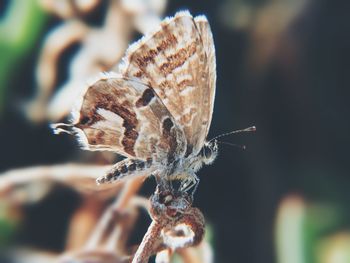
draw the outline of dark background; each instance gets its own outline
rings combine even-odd
[[[350,199],[349,149],[350,143],[349,101],[350,95],[350,4],[346,1],[309,0],[284,27],[276,33],[265,32],[256,33],[259,24],[255,18],[270,1],[170,1],[166,10],[166,15],[172,15],[180,9],[189,9],[193,15],[204,14],[208,17],[214,36],[217,58],[217,89],[213,119],[209,138],[225,132],[255,125],[258,132],[227,137],[223,141],[246,145],[247,149],[243,151],[238,148],[221,145],[219,157],[212,166],[206,167],[199,172],[201,180],[195,199],[195,205],[202,210],[213,230],[213,243],[216,262],[248,262],[265,263],[276,262],[275,229],[277,211],[282,200],[289,195],[297,196],[305,202],[309,226],[317,225],[321,217],[308,209],[325,203],[329,207],[336,207],[340,219],[317,230],[316,238],[305,241],[305,250],[312,250],[319,240],[335,233],[349,230],[350,215],[348,206]],[[54,136],[46,123],[34,126],[23,117],[18,104],[32,96],[35,88],[34,72],[43,36],[41,36],[30,53],[17,63],[12,72],[10,85],[7,89],[4,109],[0,119],[1,156],[0,171],[33,165],[62,163],[75,160],[80,152],[74,139],[68,136]],[[50,205],[43,204],[29,208],[28,224],[33,228],[42,225],[42,215],[56,227],[48,227],[34,237],[32,233],[24,227],[17,239],[24,243],[33,242],[39,246],[60,250],[63,241],[62,232],[67,222],[59,216],[62,212],[69,213],[76,207],[71,200],[78,200],[77,196],[68,190],[63,194],[58,190],[49,197]],[[241,3],[250,6],[255,13],[248,26],[239,27],[229,23],[240,11]],[[72,47],[61,62],[60,75],[63,81],[67,74],[65,65],[78,47]],[[103,5],[91,18],[91,23],[98,23],[104,11]],[[264,58],[259,57],[259,48],[270,45],[270,50]],[[47,30],[58,24],[58,19],[49,18],[46,26]],[[271,14],[266,19],[274,26],[281,22]],[[307,262],[316,262],[317,255],[308,256]],[[5,9],[7,1],[1,1],[1,9]],[[152,180],[146,187],[155,187]]]

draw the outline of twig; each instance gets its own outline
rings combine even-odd
[[[108,198],[115,194],[117,187],[111,184],[107,185],[97,186],[95,180],[100,176],[106,173],[111,167],[110,165],[90,165],[68,164],[62,164],[60,165],[31,167],[11,170],[0,174],[0,195],[5,195],[15,187],[35,182],[57,182],[62,183],[84,194],[86,194],[97,191],[100,192],[99,198],[106,197]]]
[[[197,245],[202,240],[204,233],[204,217],[198,208],[191,208],[191,198],[186,192],[175,192],[165,187],[159,187],[158,185],[156,192],[151,198],[151,215],[153,220],[148,229],[143,239],[134,256],[132,263],[143,263],[148,262],[149,258],[161,250],[168,248],[171,253],[177,249]]]
[[[73,216],[69,223],[66,241],[66,250],[70,251],[79,249],[85,244],[87,239],[91,234],[92,228],[93,230],[99,220],[105,206],[105,202],[96,198],[92,195],[87,196],[83,196],[82,203],[79,208],[75,211]]]
[[[91,235],[89,239],[86,243],[85,248],[87,250],[97,247],[103,240],[103,238],[107,230],[109,225],[114,222],[126,206],[130,199],[130,198],[134,196],[141,186],[145,178],[146,177],[137,177],[127,181],[123,188],[123,189],[120,195],[110,207],[106,211]]]
[[[143,263],[148,262],[149,257],[152,256],[162,243],[160,238],[162,229],[164,228],[167,222],[164,222],[160,223],[156,221],[152,221],[141,243],[134,256],[132,263]]]

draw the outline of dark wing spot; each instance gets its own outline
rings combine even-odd
[[[80,119],[80,124],[84,125],[89,123],[90,119],[89,117],[85,116]]]
[[[134,121],[126,118],[125,117],[123,124],[124,129],[125,127],[124,135],[122,140],[122,144],[124,147],[124,151],[129,154],[134,156],[135,155],[134,148],[135,143],[137,138],[138,138],[138,133],[135,129],[136,127],[133,122]]]
[[[138,137],[138,133],[136,130],[136,125],[132,125],[132,122],[129,121],[131,120],[125,119],[124,118],[123,127],[125,127],[124,135],[122,140],[122,144],[124,147],[124,151],[129,154],[133,156],[135,156],[134,147],[136,141]]]
[[[88,112],[85,112],[85,114],[82,110],[80,113],[81,115],[79,121],[75,126],[81,129],[85,128],[92,125],[97,122],[103,119],[99,114],[97,114],[95,109],[93,109]]]
[[[137,108],[147,106],[155,95],[153,90],[151,88],[147,88],[149,89],[146,89],[143,93],[141,97],[136,103]]]
[[[174,125],[171,119],[169,117],[167,118],[163,121],[163,135],[168,136],[170,135],[170,131],[171,129]]]
[[[173,162],[175,159],[175,153],[177,145],[176,139],[174,134],[171,131],[171,130],[174,125],[173,121],[172,121],[169,117],[165,119],[162,124],[162,131],[164,138],[166,138],[169,144],[170,148],[168,152],[168,158],[167,156],[168,162],[169,164]]]

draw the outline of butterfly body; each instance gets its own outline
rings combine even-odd
[[[129,47],[122,62],[114,73],[103,74],[98,80],[89,85],[81,98],[74,114],[73,129],[78,136],[83,147],[89,150],[106,150],[115,152],[126,157],[123,161],[117,163],[110,172],[96,181],[100,183],[112,182],[129,176],[146,175],[155,175],[162,180],[181,180],[181,189],[185,189],[199,181],[195,173],[205,164],[210,164],[215,158],[217,154],[217,141],[205,142],[209,130],[214,105],[216,74],[215,51],[212,34],[207,19],[203,16],[194,17],[187,11],[177,12],[174,17],[164,19],[156,30]]]
[[[218,153],[218,149],[216,141],[210,143],[206,142],[200,152],[192,155],[186,158],[182,158],[173,164],[170,172],[170,176],[173,180],[180,179],[184,178],[188,176],[188,174],[193,175],[202,168],[203,165],[208,165],[212,163],[216,158]]]
[[[210,165],[216,158],[218,154],[218,148],[216,140],[212,142],[206,142],[201,151],[196,155],[190,156],[187,158],[182,157],[166,165],[157,162],[150,158],[145,161],[130,159],[126,159],[117,163],[111,171],[102,177],[98,178],[97,183],[100,184],[108,182],[109,183],[119,180],[123,178],[140,174],[143,172],[148,171],[149,174],[160,175],[160,177],[170,181],[178,180],[182,182],[180,189],[181,190],[194,186],[199,180],[196,174],[202,167],[204,165]]]

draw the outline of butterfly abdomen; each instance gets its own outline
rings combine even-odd
[[[111,183],[117,180],[120,180],[128,176],[143,174],[141,173],[152,166],[153,160],[152,158],[148,158],[146,161],[140,160],[126,159],[115,164],[111,170],[105,175],[101,177],[96,180],[97,184],[110,183]]]

